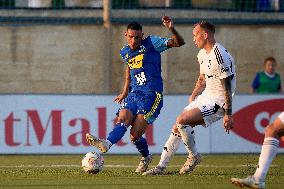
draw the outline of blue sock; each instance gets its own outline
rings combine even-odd
[[[149,154],[148,145],[146,139],[142,137],[139,138],[139,139],[133,142],[138,150],[142,155],[143,157],[147,157]]]
[[[126,133],[127,129],[127,127],[123,124],[125,123],[116,123],[115,127],[114,128],[109,134],[107,140],[111,142],[113,144],[117,143],[124,135]]]

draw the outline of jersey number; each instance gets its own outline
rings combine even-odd
[[[146,83],[146,77],[144,72],[141,72],[137,74],[136,73],[135,77],[137,81],[137,85],[145,85]]]

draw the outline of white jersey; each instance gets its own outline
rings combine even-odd
[[[278,117],[284,125],[284,110],[283,113],[282,111]]]
[[[201,95],[204,95],[213,100],[222,107],[224,103],[224,90],[220,80],[225,78],[231,76],[231,87],[232,95],[235,91],[236,87],[236,77],[234,61],[233,57],[230,54],[223,46],[216,42],[211,51],[207,54],[205,49],[201,49],[197,55],[198,61],[200,65],[200,73],[205,75],[206,86],[204,90]]]

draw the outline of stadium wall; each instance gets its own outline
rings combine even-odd
[[[284,45],[284,33],[283,14],[271,13],[244,13],[209,11],[162,10],[119,10],[113,11],[111,45],[107,44],[106,30],[102,23],[102,11],[89,9],[51,10],[47,9],[21,10],[0,10],[0,38],[1,42],[0,49],[0,93],[33,93],[40,94],[44,93],[63,94],[117,94],[122,88],[124,66],[119,57],[119,50],[125,43],[124,35],[126,24],[131,21],[140,20],[144,26],[145,35],[153,34],[163,36],[170,36],[170,33],[160,24],[160,17],[166,14],[174,17],[177,29],[185,37],[186,45],[180,48],[170,50],[163,53],[162,59],[165,94],[188,94],[193,88],[199,72],[196,56],[198,50],[192,42],[192,27],[194,22],[201,19],[207,19],[217,24],[216,38],[221,43],[231,52],[235,59],[237,69],[238,93],[248,93],[252,79],[257,71],[262,70],[264,57],[273,56],[279,61],[277,70],[283,78],[284,68]],[[111,63],[106,64],[104,59],[111,55]],[[106,53],[110,47],[110,54]]]
[[[2,109],[0,113],[1,126],[0,129],[0,154],[84,154],[95,149],[87,144],[85,137],[85,133],[89,132],[101,138],[105,138],[114,126],[113,120],[119,104],[113,103],[114,96],[106,95],[0,95],[0,102]],[[228,135],[224,130],[221,120],[206,128],[199,126],[195,128],[197,149],[203,153],[259,153],[263,142],[265,126],[272,122],[284,109],[284,99],[283,95],[236,95],[233,104],[234,128]],[[188,95],[166,95],[164,99],[164,106],[159,117],[154,123],[154,125],[149,127],[145,135],[148,142],[151,153],[161,153],[163,146],[167,139],[171,131],[172,125],[175,121],[176,117],[188,103]],[[129,138],[129,129],[123,138],[108,152],[115,154],[137,154],[137,150],[131,142]],[[284,143],[283,140],[280,144],[279,152],[284,152]],[[186,153],[185,147],[180,147],[177,153]]]
[[[104,29],[101,25],[51,26],[41,26],[19,27],[0,27],[0,38],[1,42],[0,49],[0,89],[1,93],[94,93],[98,94],[117,93],[121,90],[123,79],[123,70],[124,66],[119,57],[119,50],[125,43],[123,34],[125,30],[125,25],[116,25],[113,27],[112,46],[112,62],[109,68],[104,65],[104,50],[109,47],[104,46]],[[216,37],[231,53],[235,59],[237,70],[238,93],[248,93],[251,82],[256,72],[262,69],[264,58],[268,56],[274,56],[278,62],[277,70],[283,78],[284,68],[284,37],[284,26],[258,25],[218,25]],[[198,65],[196,55],[198,51],[192,41],[192,25],[177,25],[177,29],[185,37],[186,45],[180,48],[171,49],[163,54],[163,75],[165,83],[165,92],[168,94],[186,94],[192,90],[198,74]],[[160,25],[151,26],[147,25],[144,27],[145,35],[154,34],[162,36],[170,36],[169,32]]]

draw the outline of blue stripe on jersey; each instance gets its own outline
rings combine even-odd
[[[168,49],[167,43],[170,38],[164,38],[157,36],[151,35],[150,38],[153,45],[156,51],[161,52],[162,52]]]

